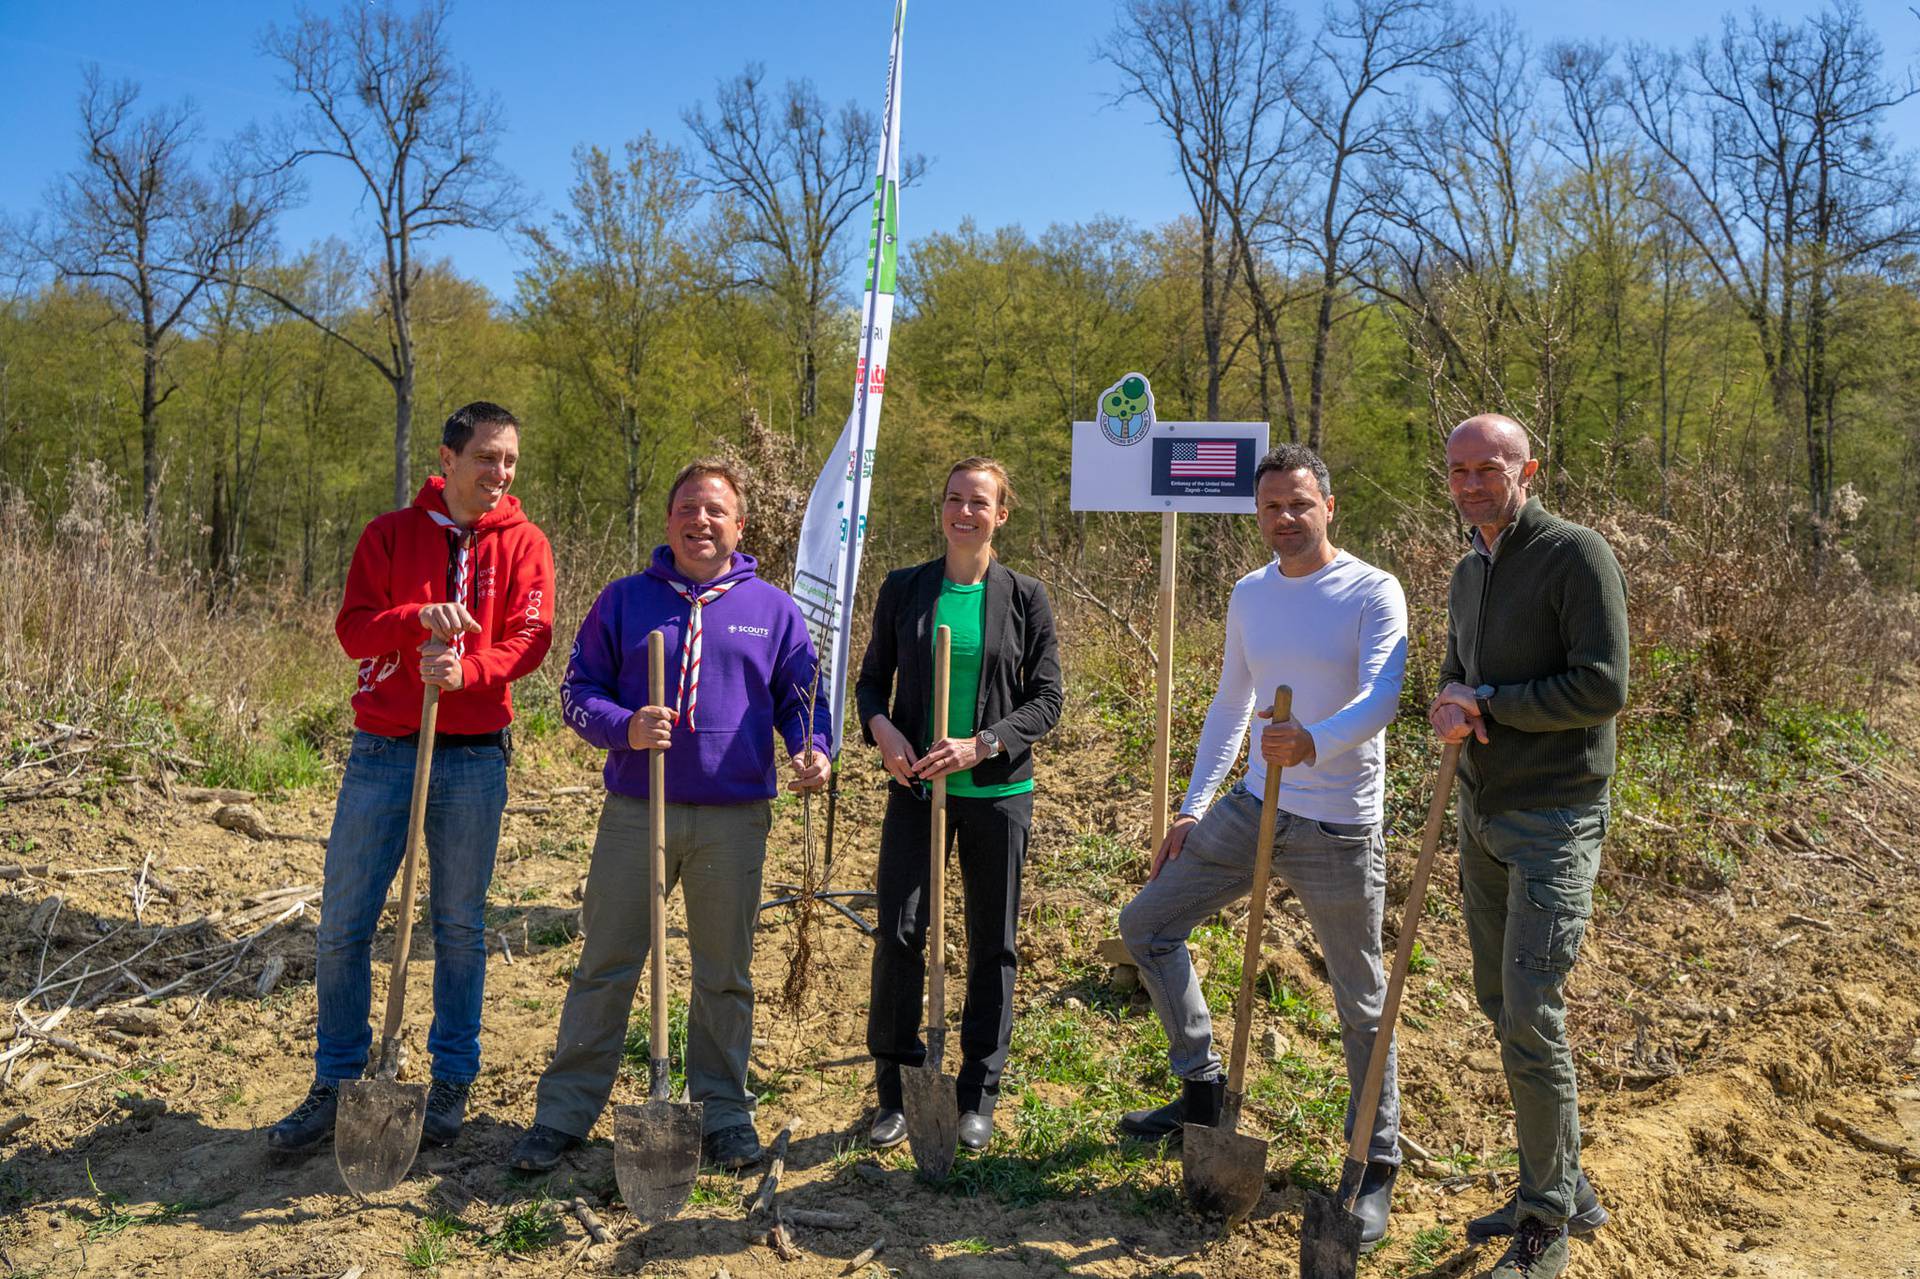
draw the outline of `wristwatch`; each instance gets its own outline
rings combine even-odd
[[[1496,690],[1492,684],[1483,683],[1473,690],[1477,703],[1479,713],[1483,719],[1491,720],[1489,700],[1494,694]]]
[[[1000,739],[989,729],[981,729],[976,736],[976,740],[984,750],[986,758],[990,758],[1000,753],[1003,748]]]

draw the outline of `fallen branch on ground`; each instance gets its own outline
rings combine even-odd
[[[1822,1111],[1816,1113],[1815,1119],[1818,1126],[1833,1134],[1843,1138],[1862,1150],[1891,1157],[1895,1162],[1897,1173],[1904,1178],[1920,1173],[1920,1152],[1873,1136],[1831,1113]]]

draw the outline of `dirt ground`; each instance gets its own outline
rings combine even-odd
[[[76,994],[51,1040],[1,1042],[0,1269],[16,1275],[370,1276],[439,1273],[832,1276],[878,1238],[878,1265],[905,1275],[1294,1275],[1305,1172],[1339,1157],[1324,1129],[1275,1143],[1267,1193],[1249,1222],[1231,1229],[1191,1216],[1178,1194],[1178,1159],[1112,1163],[1103,1138],[1052,1153],[1045,1193],[1033,1192],[1038,1118],[1085,1096],[1035,1070],[1011,1071],[996,1143],[964,1188],[923,1186],[903,1153],[876,1156],[861,1143],[873,1099],[863,1037],[869,950],[859,930],[829,915],[811,990],[797,1014],[776,1008],[793,933],[784,910],[764,914],[754,973],[762,995],[753,1065],[763,1139],[798,1117],[781,1204],[845,1213],[852,1229],[794,1228],[798,1256],[777,1257],[742,1205],[759,1180],[708,1174],[681,1218],[635,1230],[614,1197],[608,1123],[548,1181],[511,1179],[500,1164],[527,1121],[579,940],[576,910],[601,791],[590,759],[554,749],[543,764],[517,769],[493,890],[482,1074],[465,1134],[451,1149],[424,1149],[404,1185],[363,1206],[346,1194],[329,1153],[287,1163],[268,1155],[262,1131],[294,1105],[310,1077],[313,904],[273,892],[320,881],[320,845],[216,826],[217,801],[170,798],[148,784],[0,808],[0,862],[29,869],[0,884],[0,992],[11,1006],[44,980],[109,969],[151,942],[133,968],[148,988],[192,976],[130,1012],[138,987],[97,975],[25,1010],[36,1019]],[[1800,817],[1756,811],[1746,868],[1730,887],[1706,893],[1609,872],[1570,1001],[1589,1170],[1614,1223],[1574,1249],[1574,1276],[1920,1276],[1920,1165],[1861,1148],[1845,1131],[1920,1151],[1920,782],[1908,753],[1830,778]],[[1402,1051],[1407,1136],[1426,1152],[1400,1181],[1391,1240],[1361,1270],[1379,1276],[1481,1274],[1498,1252],[1465,1247],[1461,1225],[1510,1194],[1512,1129],[1492,1037],[1473,1006],[1447,851],[1421,937],[1433,965],[1411,984]],[[1138,844],[1147,813],[1094,750],[1057,751],[1045,766],[1028,888],[1016,1041],[1043,1028],[1116,1061],[1152,1019],[1142,1000],[1113,994],[1093,951],[1144,858],[1090,880],[1081,863],[1093,831]],[[876,774],[855,765],[840,810],[838,884],[868,881],[880,803]],[[1280,900],[1269,933],[1271,965],[1308,989],[1322,987],[1307,929]],[[256,804],[271,831],[313,837],[328,830],[331,792]],[[1262,1006],[1255,1051],[1329,1060],[1298,1019]],[[427,930],[416,928],[409,1038],[423,1057],[432,949]],[[798,873],[798,806],[779,809],[768,881]],[[581,1196],[621,1238],[592,1248],[565,1201]],[[553,1229],[514,1250],[510,1225],[543,1212],[556,1199]],[[1249,1107],[1251,1127],[1297,1134],[1282,1102]],[[1401,895],[1419,832],[1403,828],[1390,841]],[[166,887],[134,908],[143,866]],[[640,1099],[641,1080],[623,1077],[615,1101]],[[271,994],[258,995],[263,969],[284,965]]]

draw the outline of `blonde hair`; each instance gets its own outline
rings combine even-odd
[[[1018,499],[1005,466],[994,458],[983,456],[971,456],[957,461],[950,467],[945,483],[950,485],[954,475],[964,472],[984,472],[994,476],[999,492],[999,507],[1010,512],[1017,504]]]

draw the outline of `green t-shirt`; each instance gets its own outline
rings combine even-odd
[[[936,606],[935,625],[951,628],[949,711],[945,735],[954,738],[973,737],[978,729],[975,721],[983,659],[984,582],[964,586],[944,579]],[[1026,793],[1033,789],[1032,778],[990,786],[975,785],[970,769],[947,775],[947,790],[950,795],[996,798]]]

